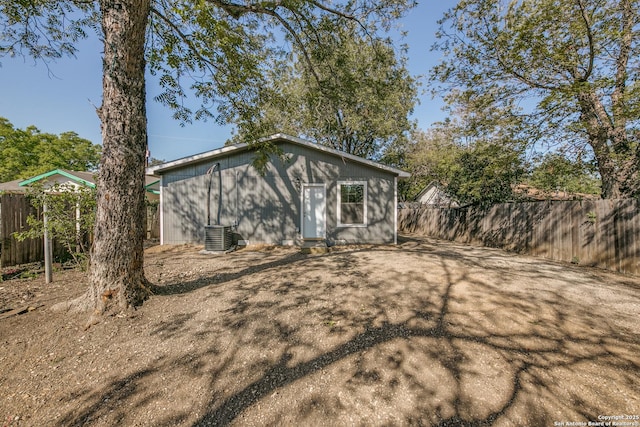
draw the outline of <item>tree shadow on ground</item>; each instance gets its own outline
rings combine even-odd
[[[518,404],[521,394],[531,394],[532,390],[540,395],[552,392],[539,372],[557,368],[578,368],[581,363],[610,359],[610,352],[602,336],[581,336],[569,334],[557,337],[540,331],[550,328],[563,330],[567,325],[563,325],[564,311],[572,304],[555,294],[556,305],[549,322],[525,333],[500,334],[472,333],[452,323],[450,309],[456,298],[451,292],[461,283],[474,281],[464,274],[456,278],[454,273],[449,271],[447,258],[443,257],[441,263],[447,281],[439,295],[432,295],[432,301],[440,299],[440,306],[427,312],[418,312],[403,322],[392,323],[385,320],[379,327],[368,322],[364,327],[364,331],[330,350],[302,362],[291,364],[292,355],[285,351],[278,361],[267,368],[261,377],[214,406],[195,425],[229,425],[245,410],[278,390],[352,356],[397,340],[411,341],[420,338],[427,338],[450,350],[436,358],[449,373],[450,385],[455,391],[450,402],[454,415],[443,416],[442,410],[435,419],[411,413],[405,420],[411,424],[429,423],[440,426],[474,426],[491,425],[498,419],[507,414],[514,405]],[[502,394],[501,403],[481,416],[469,417],[473,405],[462,390],[469,355],[461,349],[467,344],[482,351],[500,354],[508,360],[512,372],[503,372],[510,377],[508,388],[511,392]],[[526,407],[516,416],[524,424],[547,424],[553,421],[543,408]],[[638,361],[623,358],[611,363],[618,368],[632,372],[639,368]],[[580,408],[575,413],[591,420],[597,420],[599,407]],[[583,354],[566,354],[570,343],[591,348]],[[516,312],[528,309],[527,304],[519,306],[517,298],[507,298]],[[489,296],[496,290],[482,283],[473,283]],[[433,326],[429,327],[414,326],[417,319]],[[640,341],[623,337],[629,344],[637,346]],[[544,341],[543,346],[537,346],[535,341]],[[385,307],[377,306],[377,311],[384,311]],[[525,393],[522,383],[527,385]]]
[[[306,258],[302,253],[295,252],[285,257],[262,263],[248,266],[235,272],[222,272],[209,277],[205,277],[190,281],[178,281],[160,286],[155,284],[152,288],[155,295],[166,296],[182,294],[190,292],[208,286],[233,281],[248,275],[260,273],[268,270],[287,265]]]
[[[195,426],[241,424],[347,424],[465,426],[505,425],[548,425],[556,421],[596,421],[599,414],[630,411],[629,403],[639,403],[633,392],[640,384],[640,338],[610,314],[615,298],[602,308],[586,306],[558,281],[562,266],[515,260],[519,269],[510,276],[504,262],[515,257],[497,252],[492,260],[482,249],[468,249],[407,240],[400,249],[383,247],[339,252],[313,257],[291,254],[235,266],[237,270],[186,283],[169,285],[165,296],[198,291],[201,303],[216,306],[215,315],[175,314],[177,322],[169,332],[170,345],[181,345],[187,338],[200,344],[175,358],[154,361],[131,374],[112,381],[97,393],[75,393],[79,408],[63,418],[59,425],[78,425],[108,414],[109,400],[127,401],[135,407],[145,407],[155,397],[153,384],[161,384],[158,373],[184,371],[205,391],[197,418],[190,417],[190,409],[177,409],[159,425],[190,424]],[[395,254],[400,258],[388,274],[380,279],[378,262]],[[583,275],[593,283],[575,283],[582,290],[605,284]]]

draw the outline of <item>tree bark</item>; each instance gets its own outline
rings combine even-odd
[[[614,131],[617,117],[609,115],[595,92],[583,81],[583,89],[577,95],[581,113],[581,119],[587,134],[589,143],[593,150],[601,178],[602,187],[601,196],[605,199],[616,199],[629,196],[623,192],[626,177],[620,173],[620,153],[616,153],[615,149],[623,146],[622,141],[618,141],[617,138],[623,138],[626,142],[626,134],[623,129],[622,134]]]
[[[139,305],[150,295],[143,269],[143,251],[145,203],[144,180],[147,137],[144,47],[147,23],[150,10],[150,0],[100,0],[104,39],[103,74],[103,102],[98,112],[101,122],[103,148],[97,184],[97,209],[89,277],[89,289],[85,298],[89,308],[102,315],[105,311],[119,311]]]

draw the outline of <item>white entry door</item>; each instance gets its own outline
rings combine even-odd
[[[325,238],[326,232],[326,197],[324,184],[303,184],[302,207],[302,235],[304,239],[321,239]]]

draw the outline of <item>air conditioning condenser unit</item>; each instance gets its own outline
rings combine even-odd
[[[232,226],[213,225],[205,226],[205,251],[226,251],[230,249],[232,245]]]

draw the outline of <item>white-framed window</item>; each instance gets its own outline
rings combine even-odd
[[[339,181],[338,184],[337,222],[339,227],[354,226],[363,227],[367,225],[367,183],[364,181]]]

